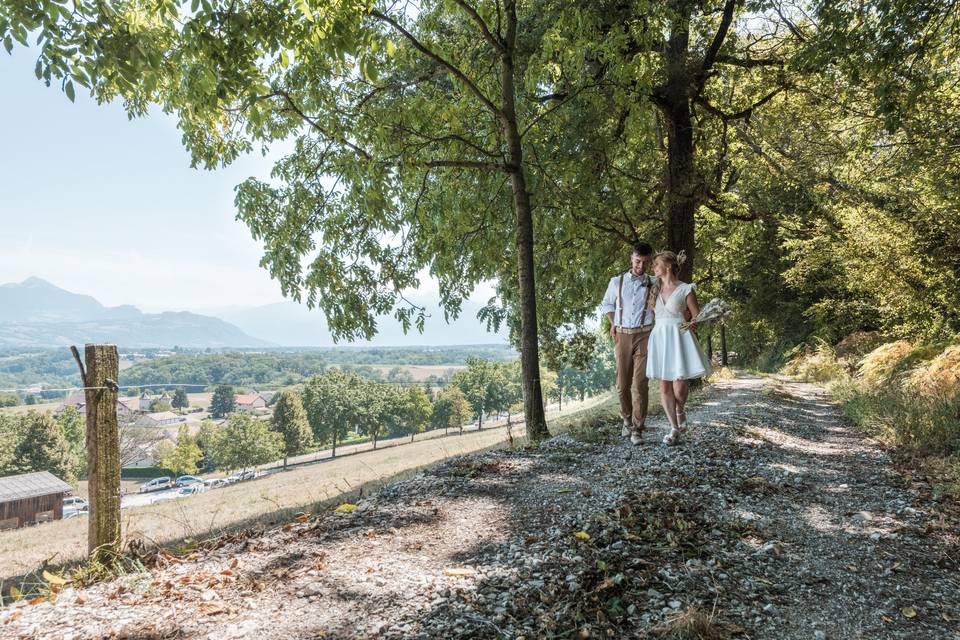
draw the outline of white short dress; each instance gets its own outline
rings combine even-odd
[[[658,294],[655,306],[655,324],[649,338],[646,374],[648,378],[672,381],[682,379],[693,379],[709,375],[712,370],[709,362],[692,331],[687,330],[681,331],[678,325],[684,320],[683,313],[686,306],[686,296],[695,289],[695,285],[681,282],[666,300]]]

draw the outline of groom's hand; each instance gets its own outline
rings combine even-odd
[[[610,331],[610,335],[615,342],[617,338],[616,326],[615,325],[611,325]]]

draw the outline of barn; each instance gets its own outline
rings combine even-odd
[[[65,494],[72,492],[72,487],[49,472],[43,471],[0,478],[0,530],[18,528],[28,524],[61,519],[63,514],[63,499]]]

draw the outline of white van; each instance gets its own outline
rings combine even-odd
[[[139,493],[146,493],[159,490],[173,488],[173,482],[171,478],[167,476],[155,478],[141,485],[139,489]]]

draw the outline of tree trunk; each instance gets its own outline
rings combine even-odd
[[[501,59],[502,125],[508,148],[508,159],[516,220],[516,241],[521,317],[521,342],[520,346],[525,418],[528,436],[535,442],[549,437],[545,416],[540,378],[534,260],[534,237],[531,205],[524,172],[521,139],[516,117],[514,76],[513,49],[516,39],[517,21],[515,0],[506,0],[504,4],[507,28],[505,38],[508,51]]]
[[[682,1],[676,4],[677,15],[672,22],[670,35],[665,52],[665,82],[656,100],[664,120],[668,140],[667,147],[667,163],[665,175],[666,199],[666,238],[668,248],[673,251],[686,253],[686,262],[680,267],[679,279],[690,282],[692,278],[695,255],[695,214],[697,206],[698,184],[696,173],[691,106],[691,72],[688,65],[689,29],[691,3]]]
[[[288,457],[286,456],[284,456],[283,467],[284,470],[286,470],[288,465]]]
[[[336,454],[337,437],[335,432],[332,436],[332,447],[331,458],[335,458]]]
[[[121,513],[119,431],[117,417],[117,392],[105,387],[108,378],[115,382],[118,378],[119,365],[117,348],[113,345],[98,345],[86,344],[85,349],[86,372],[84,382],[84,387],[101,387],[86,390],[86,444],[88,463],[89,518],[88,523],[88,550],[91,560],[98,562],[109,562],[120,554]]]

